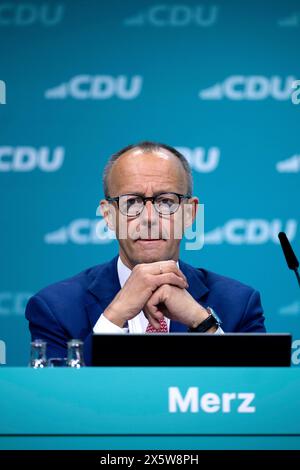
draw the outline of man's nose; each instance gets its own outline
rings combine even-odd
[[[154,207],[154,206],[150,200],[146,201],[144,208],[141,214],[141,218],[142,218],[144,223],[147,222],[152,224],[157,222],[158,218],[158,216],[157,212]]]

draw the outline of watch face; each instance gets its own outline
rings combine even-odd
[[[216,313],[211,307],[207,307],[207,309],[216,320],[218,324],[221,324],[221,320],[220,319]]]

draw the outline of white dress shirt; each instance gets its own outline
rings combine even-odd
[[[128,321],[128,326],[122,328],[113,323],[105,317],[105,315],[101,314],[92,331],[97,334],[102,333],[116,333],[120,334],[133,333],[145,333],[148,325],[148,320],[145,316],[143,311],[142,311],[132,319]],[[120,284],[122,288],[129,277],[132,271],[122,262],[120,256],[117,263],[117,270]],[[164,317],[167,323],[168,331],[170,327],[170,318]],[[223,330],[219,327],[215,334],[223,334]]]

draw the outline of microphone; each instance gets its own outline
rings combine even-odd
[[[300,278],[298,270],[299,266],[299,262],[285,233],[281,231],[278,235],[279,240],[289,269],[293,270],[295,273],[298,282],[299,288],[300,286]]]

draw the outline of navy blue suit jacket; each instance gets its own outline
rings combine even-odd
[[[92,330],[99,317],[110,303],[121,288],[118,277],[117,268],[117,256],[109,262],[92,267],[70,278],[44,288],[30,299],[27,305],[25,315],[29,322],[32,339],[44,339],[47,343],[47,357],[67,357],[67,341],[73,338],[84,340],[84,353],[86,365],[91,365],[91,344]],[[222,321],[222,329],[226,332],[265,332],[263,312],[259,293],[250,287],[234,280],[203,269],[197,269],[179,260],[179,267],[186,276],[189,286],[188,290],[195,300],[203,305],[212,307],[216,312]],[[188,327],[176,321],[170,321],[170,332],[187,332]]]

